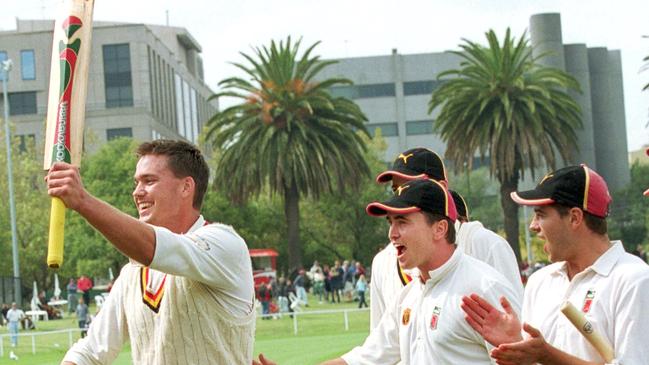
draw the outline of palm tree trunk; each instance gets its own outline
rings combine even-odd
[[[518,186],[518,175],[516,172],[513,176],[500,182],[501,205],[504,213],[504,222],[506,238],[513,250],[518,263],[521,264],[521,255],[519,241],[519,227],[518,214],[519,206],[510,198],[510,193],[517,190]]]
[[[302,268],[302,256],[299,233],[299,193],[295,181],[292,180],[289,187],[285,187],[284,192],[284,204],[285,216],[287,224],[287,234],[289,270]]]

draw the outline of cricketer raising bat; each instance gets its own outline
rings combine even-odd
[[[54,26],[46,129],[44,159],[44,169],[48,170],[53,163],[61,161],[79,166],[82,151],[88,71],[91,46],[92,16],[94,0],[64,0],[61,15],[56,20]],[[65,206],[62,199],[52,197],[49,234],[47,263],[50,268],[59,268],[63,260],[63,250],[65,211]]]
[[[582,312],[581,312],[568,301],[566,301],[561,308],[561,311],[577,329],[593,346],[607,363],[614,361],[614,351],[612,347],[604,337],[593,328],[591,323],[586,318]]]

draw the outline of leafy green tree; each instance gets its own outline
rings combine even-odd
[[[81,173],[85,188],[92,194],[105,201],[122,211],[133,216],[138,216],[131,194],[133,187],[133,175],[137,159],[135,153],[136,144],[131,138],[120,138],[108,142],[100,147],[98,151],[82,160]],[[126,257],[117,250],[98,232],[87,223],[81,216],[74,212],[69,212],[66,227],[66,244],[65,259],[61,272],[73,278],[83,274],[93,277],[107,278],[110,267],[116,276],[121,268],[127,261]]]
[[[442,72],[438,78],[450,77],[432,94],[429,106],[430,113],[439,108],[439,114],[434,121],[436,129],[447,144],[445,157],[454,162],[456,169],[471,168],[475,155],[479,154],[484,161],[488,161],[490,172],[500,182],[500,193],[507,239],[520,261],[518,206],[510,198],[510,193],[517,190],[519,179],[527,170],[533,172],[544,163],[553,170],[557,164],[557,152],[564,161],[570,161],[571,147],[576,145],[575,129],[581,126],[579,105],[566,93],[568,89],[579,90],[579,84],[575,79],[560,70],[541,66],[533,55],[525,34],[517,41],[508,28],[501,46],[493,29],[486,33],[487,47],[465,39],[460,51],[452,53],[461,58],[460,68]]]
[[[366,141],[369,147],[365,157],[371,169],[371,176],[363,179],[361,191],[355,192],[342,188],[332,193],[324,194],[319,200],[307,200],[303,202],[303,223],[301,231],[305,241],[306,257],[311,260],[318,260],[323,263],[332,263],[336,259],[355,259],[360,261],[365,265],[369,264],[379,248],[384,248],[388,241],[387,234],[387,225],[384,220],[369,216],[365,211],[367,204],[373,201],[379,201],[387,199],[392,194],[388,184],[377,184],[373,178],[385,169],[385,163],[380,160],[387,146],[385,140],[381,138],[379,132],[373,139]]]
[[[648,242],[649,234],[649,205],[646,198],[642,198],[642,193],[649,185],[649,165],[641,164],[636,161],[631,167],[631,179],[627,187],[612,194],[613,199],[609,221],[609,236],[612,239],[621,239],[628,251],[634,251],[637,246]]]
[[[23,298],[31,298],[32,281],[36,281],[40,288],[49,288],[53,279],[46,266],[47,243],[47,231],[49,223],[50,200],[47,195],[43,180],[42,157],[42,150],[37,150],[33,139],[26,138],[23,142],[16,135],[12,140],[12,154],[14,193],[16,212],[16,224],[18,251]],[[0,211],[0,255],[6,264],[0,265],[0,275],[7,276],[13,276],[11,233],[9,214],[9,204],[5,203]],[[0,200],[8,203],[7,169],[6,150],[3,146],[0,153]],[[0,133],[3,142],[4,134]]]
[[[299,234],[299,202],[301,197],[319,197],[323,192],[333,191],[335,186],[344,186],[349,189],[356,189],[363,177],[368,175],[369,169],[363,157],[365,146],[356,130],[367,133],[363,123],[367,119],[357,105],[348,99],[332,96],[327,89],[339,84],[349,84],[349,80],[335,78],[317,81],[318,72],[332,63],[311,55],[318,42],[299,55],[300,41],[292,43],[290,37],[285,41],[271,42],[270,47],[254,48],[254,57],[242,53],[248,64],[233,64],[246,74],[246,78],[232,77],[218,83],[224,89],[214,97],[231,97],[242,101],[214,115],[208,123],[208,140],[217,148],[218,168],[215,174],[215,185],[236,202],[242,202],[265,191],[279,195],[283,198],[286,223],[289,264],[293,268],[302,266],[302,251]]]

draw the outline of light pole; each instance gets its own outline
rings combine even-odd
[[[14,300],[18,305],[22,305],[21,287],[18,253],[16,221],[16,215],[14,195],[12,168],[11,143],[9,121],[9,109],[7,85],[7,79],[8,73],[11,69],[12,65],[12,61],[10,59],[2,61],[1,70],[3,85],[3,96],[5,131],[5,137],[7,153],[8,186],[9,192],[10,214],[12,237],[13,269],[14,277]]]

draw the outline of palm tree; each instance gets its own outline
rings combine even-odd
[[[572,150],[576,145],[575,129],[581,127],[580,107],[567,93],[567,89],[580,90],[578,81],[561,70],[541,66],[537,63],[538,57],[534,57],[525,34],[518,40],[511,36],[508,28],[502,46],[493,30],[486,33],[489,46],[485,47],[464,38],[460,51],[452,52],[461,58],[460,68],[446,71],[440,74],[439,78],[450,76],[432,95],[429,104],[429,114],[439,107],[440,111],[434,123],[443,140],[447,143],[446,158],[453,161],[456,169],[471,168],[475,156],[479,153],[481,159],[489,158],[490,173],[499,181],[506,236],[520,262],[518,207],[510,198],[510,193],[518,188],[519,179],[528,170],[532,172],[544,162],[551,170],[557,165],[557,153],[565,162],[570,160]]]
[[[356,189],[363,178],[369,175],[369,168],[364,158],[366,147],[357,131],[369,135],[363,124],[367,119],[356,104],[348,99],[332,96],[329,91],[332,86],[340,84],[351,84],[350,80],[336,78],[317,81],[317,74],[335,61],[323,61],[317,56],[310,55],[319,42],[314,43],[299,57],[300,40],[292,44],[290,36],[286,41],[271,42],[270,47],[254,48],[255,58],[241,52],[249,65],[235,64],[249,79],[235,77],[222,80],[219,84],[224,90],[213,97],[225,96],[240,99],[240,103],[215,114],[208,122],[207,138],[217,149],[220,155],[214,183],[236,201],[241,202],[264,191],[283,195],[287,233],[289,264],[291,269],[302,267],[302,253],[299,234],[299,198],[309,196],[316,198],[323,192],[332,192],[338,189]]]

